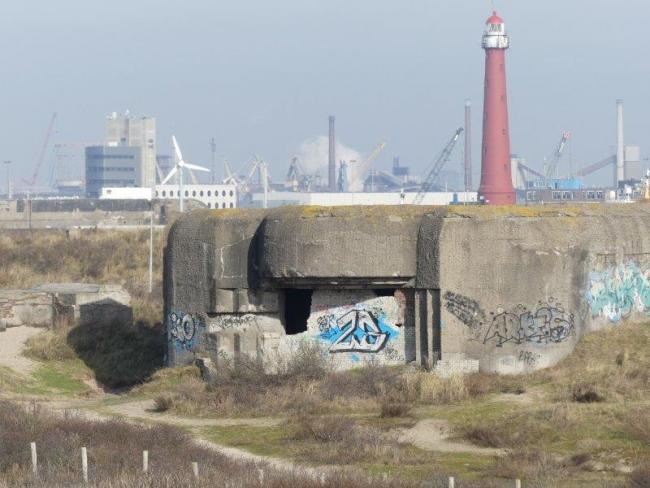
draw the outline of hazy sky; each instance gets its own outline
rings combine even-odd
[[[389,144],[376,166],[387,169],[394,153],[422,173],[463,120],[463,100],[469,96],[474,102],[474,166],[478,174],[484,54],[480,47],[481,33],[492,6],[489,0],[436,1],[432,0],[240,0],[226,3],[216,0],[5,0],[0,11],[0,69],[3,73],[0,94],[0,160],[14,160],[14,174],[31,175],[52,111],[59,114],[54,142],[103,140],[106,114],[128,109],[135,114],[157,117],[159,152],[166,152],[171,133],[176,134],[188,159],[200,164],[210,161],[209,138],[216,137],[220,157],[225,156],[236,166],[257,152],[269,162],[274,179],[284,178],[289,160],[307,138],[327,133],[327,116],[335,113],[340,141],[366,155],[382,140]],[[528,158],[531,165],[540,168],[542,159],[552,152],[563,130],[573,131],[571,154],[574,166],[583,166],[615,153],[615,100],[622,97],[626,103],[626,143],[641,145],[643,158],[647,157],[650,128],[650,65],[648,61],[650,4],[647,0],[557,0],[533,1],[494,0],[511,36],[508,64],[512,151]],[[459,167],[461,148],[455,154],[453,165]],[[47,166],[42,181],[49,179]],[[601,181],[612,173],[603,171]]]

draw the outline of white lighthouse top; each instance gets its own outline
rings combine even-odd
[[[483,38],[482,47],[485,49],[508,49],[509,45],[509,37],[506,32],[505,28],[505,24],[502,18],[494,11],[491,17],[487,19],[485,32]]]

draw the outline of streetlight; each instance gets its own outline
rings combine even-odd
[[[10,201],[12,197],[11,192],[10,169],[10,166],[12,162],[13,161],[7,160],[5,160],[4,163],[6,166],[6,170],[7,190],[7,199]]]

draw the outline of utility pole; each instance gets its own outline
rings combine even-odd
[[[213,136],[210,143],[211,147],[212,167],[212,184],[216,184],[216,150],[217,148],[215,139]]]
[[[5,160],[4,162],[6,169],[6,174],[7,192],[6,192],[8,201],[9,199],[10,201],[12,197],[11,192],[10,168],[12,161],[8,160]]]
[[[153,284],[153,228],[154,212],[154,208],[153,201],[150,201],[150,221],[149,256],[149,261],[148,265],[149,277],[149,293],[152,294]]]
[[[268,208],[268,168],[267,164],[264,160],[261,164],[261,172],[263,180],[263,208]]]

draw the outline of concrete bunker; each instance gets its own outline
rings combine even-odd
[[[217,365],[245,353],[270,363],[293,352],[305,340],[315,344],[342,369],[370,362],[393,365],[412,363],[435,369],[441,374],[479,370],[504,373],[521,373],[549,366],[567,356],[584,333],[626,319],[644,319],[650,310],[650,211],[644,206],[538,207],[287,207],[270,210],[201,210],[185,215],[172,226],[165,252],[165,307],[169,364],[186,364],[202,357]]]

